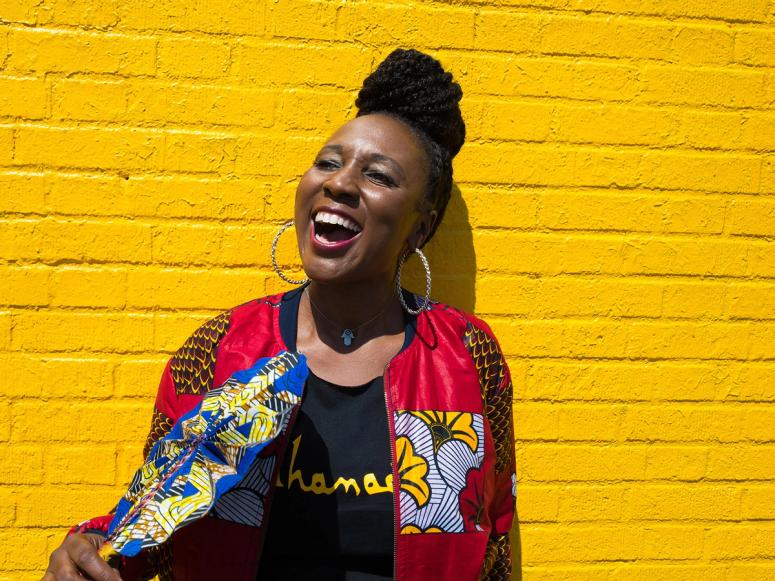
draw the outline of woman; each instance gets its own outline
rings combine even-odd
[[[510,376],[497,343],[486,324],[470,315],[400,289],[401,266],[414,251],[420,255],[430,280],[430,271],[420,250],[433,236],[444,214],[452,187],[452,159],[464,142],[465,128],[459,109],[460,87],[435,59],[413,50],[396,50],[366,79],[357,99],[358,115],[332,135],[298,185],[294,217],[298,246],[307,280],[288,293],[256,300],[223,313],[202,326],[169,361],[157,396],[148,447],[209,390],[258,359],[286,350],[304,353],[310,370],[302,405],[276,441],[264,451],[240,486],[220,499],[208,516],[180,530],[162,547],[121,563],[123,579],[146,578],[158,573],[162,579],[508,579],[511,568],[509,541],[515,495]],[[116,576],[96,554],[110,515],[79,524],[52,556],[45,579],[69,579],[78,569],[98,580]]]

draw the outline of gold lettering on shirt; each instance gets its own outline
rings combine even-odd
[[[341,489],[346,493],[353,493],[358,497],[363,489],[369,495],[393,492],[393,474],[386,474],[384,484],[380,484],[377,477],[374,473],[363,474],[362,487],[355,478],[338,477],[332,485],[328,485],[324,474],[319,472],[312,475],[308,483],[305,482],[301,469],[295,468],[296,459],[303,435],[299,435],[292,441],[291,450],[291,457],[287,472],[287,488],[291,489],[295,485],[302,491],[320,495],[330,495]],[[277,487],[286,487],[283,483],[281,474],[278,470],[276,481]]]

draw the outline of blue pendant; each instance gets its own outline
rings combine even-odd
[[[341,337],[345,346],[349,347],[352,343],[356,336],[354,332],[350,329],[344,329],[341,335]]]

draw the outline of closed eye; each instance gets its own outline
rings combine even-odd
[[[341,164],[337,161],[332,159],[323,158],[315,160],[314,165],[317,168],[323,170],[332,170],[340,168]]]

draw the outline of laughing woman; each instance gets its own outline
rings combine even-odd
[[[443,218],[452,188],[452,159],[464,143],[465,127],[459,108],[462,90],[434,58],[413,50],[396,50],[366,79],[357,99],[358,114],[328,138],[297,186],[293,223],[306,280],[289,281],[299,286],[285,294],[257,299],[217,316],[199,329],[170,360],[159,387],[147,449],[180,417],[200,401],[203,394],[261,358],[285,351],[304,353],[310,371],[301,403],[280,435],[260,453],[249,478],[219,499],[207,516],[178,531],[161,547],[121,561],[122,579],[285,579],[364,579],[437,580],[509,579],[511,571],[510,534],[515,492],[510,375],[497,342],[485,322],[452,307],[429,300],[431,274],[421,248],[431,240]],[[109,515],[78,525],[51,557],[45,579],[69,579],[84,574],[96,579],[114,579],[116,574],[95,552],[104,538]],[[400,275],[404,261],[416,253],[426,269],[428,290],[423,298],[401,288]]]

